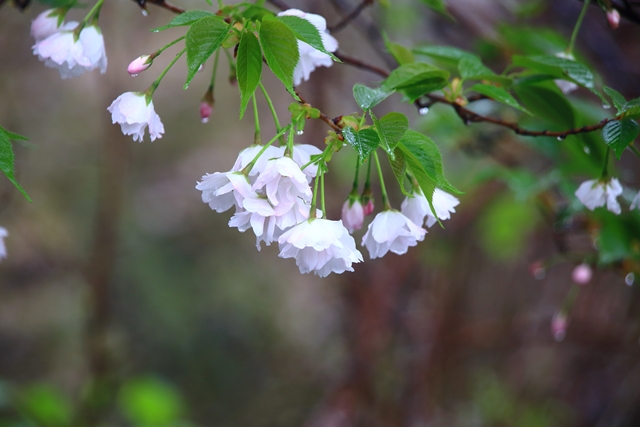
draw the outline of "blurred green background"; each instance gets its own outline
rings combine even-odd
[[[252,117],[238,121],[239,98],[222,58],[216,83],[214,112],[208,124],[201,124],[197,108],[209,82],[211,63],[184,92],[185,64],[178,62],[153,96],[167,133],[160,140],[135,143],[111,123],[106,107],[122,92],[146,89],[178,48],[157,59],[151,69],[132,79],[125,70],[129,62],[183,34],[182,28],[153,34],[149,29],[166,24],[173,15],[150,4],[147,18],[133,1],[107,1],[100,20],[109,61],[106,76],[95,72],[66,81],[31,55],[30,23],[45,7],[35,3],[22,14],[6,3],[0,10],[0,125],[30,138],[28,143],[16,147],[18,179],[34,201],[28,204],[7,180],[0,180],[0,224],[9,230],[8,257],[0,263],[0,426],[125,426],[148,427],[209,426],[516,426],[640,426],[640,292],[617,271],[600,271],[577,295],[565,340],[554,341],[549,322],[572,288],[570,255],[556,263],[555,255],[589,250],[593,243],[581,221],[549,219],[544,206],[565,201],[575,188],[554,190],[560,172],[552,166],[558,152],[579,151],[600,139],[564,141],[523,139],[489,125],[464,126],[448,106],[437,105],[424,117],[394,96],[380,106],[380,115],[392,110],[405,112],[415,128],[430,135],[442,148],[449,179],[466,194],[445,229],[432,227],[423,242],[401,257],[394,255],[356,265],[355,272],[322,279],[299,273],[292,260],[279,259],[276,246],[256,251],[254,235],[228,228],[229,213],[217,214],[202,203],[195,185],[203,174],[229,170],[239,151],[253,142]],[[494,70],[501,71],[509,54],[563,51],[582,5],[579,1],[449,0],[453,23],[414,0],[393,0],[389,11],[375,5],[336,36],[344,52],[383,67],[393,66],[383,52],[380,28],[398,43],[452,45],[479,53]],[[617,31],[608,30],[602,10],[590,8],[577,47],[606,83],[630,98],[640,96],[640,26],[624,20]],[[378,77],[337,63],[330,69],[319,69],[299,88],[308,101],[332,117],[357,111],[350,90],[354,82],[375,83]],[[329,218],[336,218],[351,187],[354,154],[345,148],[331,165],[327,198]],[[333,25],[359,2],[343,0],[287,1],[293,7],[321,14]],[[580,91],[571,97],[580,121],[593,124],[607,114],[594,96]],[[291,98],[269,72],[265,80],[283,121]],[[321,146],[328,127],[314,120],[296,142]],[[625,185],[640,187],[637,165],[624,156],[618,171]],[[476,108],[514,121],[516,113],[480,102]],[[265,102],[259,102],[264,136],[274,133]],[[542,258],[554,266],[531,277],[530,265]],[[205,1],[181,1],[186,8],[206,8]],[[392,188],[392,203],[399,207],[403,196]],[[69,16],[80,20],[84,11],[75,9]]]

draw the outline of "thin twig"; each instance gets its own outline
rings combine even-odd
[[[162,8],[166,9],[174,13],[179,14],[184,13],[186,10],[174,5],[169,3],[164,0],[132,0],[139,5],[142,10],[146,12],[146,3],[150,3]]]
[[[334,120],[325,114],[321,112],[320,113],[320,119],[329,125],[332,129],[338,133],[341,133],[342,130],[340,126],[338,126]],[[309,102],[308,104],[296,89],[296,93],[300,99],[300,103],[303,104],[310,105]]]
[[[334,26],[327,28],[332,32],[336,32],[341,30],[345,27],[352,21],[357,18],[364,9],[374,3],[374,0],[363,0],[352,12],[345,17],[339,23]]]

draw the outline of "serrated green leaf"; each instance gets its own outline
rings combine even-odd
[[[626,118],[636,118],[640,117],[640,98],[635,98],[625,103],[625,104],[621,111],[620,111],[619,115]]]
[[[628,119],[621,119],[623,120],[609,122],[603,127],[602,134],[605,142],[614,152],[619,160],[622,153],[638,136],[640,129],[636,121]]]
[[[396,178],[400,188],[403,194],[408,197],[410,196],[410,192],[405,188],[405,175],[407,170],[406,163],[404,156],[401,150],[397,147],[393,150],[393,154],[388,154],[388,160]]]
[[[561,128],[572,128],[575,124],[574,112],[566,97],[561,94],[554,84],[547,85],[540,83],[534,84],[517,84],[512,86],[522,105],[535,115],[556,124]]]
[[[151,31],[156,32],[162,31],[171,28],[190,25],[201,19],[207,17],[215,15],[210,12],[202,10],[191,10],[183,13],[177,16],[167,25],[160,27],[152,29]]]
[[[380,144],[390,157],[394,158],[394,152],[397,145],[404,135],[408,128],[409,124],[407,117],[404,114],[396,112],[392,112],[387,114],[379,119],[372,113],[369,113],[373,121],[380,140]]]
[[[442,60],[452,61],[457,63],[461,59],[465,57],[477,57],[471,53],[455,47],[445,46],[420,46],[413,49],[413,53],[420,55],[423,55]]]
[[[495,76],[495,74],[492,70],[487,67],[483,65],[480,59],[474,56],[466,56],[461,58],[458,64],[458,69],[460,73],[461,78],[466,80],[471,79],[483,79],[487,77]]]
[[[315,49],[320,51],[330,56],[334,61],[341,62],[338,58],[335,57],[333,53],[329,52],[324,46],[321,35],[317,28],[310,22],[305,19],[295,16],[281,16],[277,18],[285,24],[294,34],[296,38],[308,44]]]
[[[242,13],[243,17],[249,20],[262,20],[266,16],[274,16],[274,13],[268,9],[261,6],[252,4],[247,7]]]
[[[266,61],[272,71],[284,85],[287,90],[296,100],[298,98],[293,89],[293,72],[299,60],[299,52],[296,38],[292,30],[282,22],[274,18],[265,17],[260,28],[260,41]]]
[[[482,94],[496,101],[517,109],[526,113],[531,114],[526,108],[522,107],[514,97],[508,92],[503,88],[490,85],[482,84],[477,84],[470,88],[472,90]]]
[[[254,93],[259,83],[262,69],[262,53],[259,42],[252,32],[246,30],[241,38],[237,53],[236,70],[238,85],[241,95],[240,118],[242,119],[250,98]]]
[[[440,89],[446,85],[449,77],[449,72],[430,65],[425,63],[412,63],[403,65],[394,70],[382,84],[381,89],[385,91],[389,91],[396,90],[401,92],[412,102],[416,99],[425,94]]]
[[[365,111],[370,109],[377,105],[384,100],[394,92],[392,91],[385,91],[379,88],[370,88],[364,85],[358,83],[354,85],[353,90],[353,94],[354,98],[361,109]]]
[[[367,157],[381,144],[377,133],[374,129],[370,128],[361,129],[358,131],[349,126],[348,126],[343,129],[342,133],[346,141],[355,149],[359,156],[359,161],[361,165]]]
[[[201,65],[218,49],[224,40],[229,30],[229,25],[221,18],[217,16],[210,16],[199,20],[192,24],[186,35],[186,47],[188,74],[185,85],[185,89],[187,88]]]
[[[623,95],[619,93],[619,92],[612,88],[607,86],[604,86],[604,92],[611,97],[612,100],[617,111],[619,112],[624,109],[625,105],[627,102]]]
[[[593,91],[595,90],[594,83],[594,75],[587,67],[582,64],[572,60],[558,57],[551,55],[542,55],[526,56],[514,55],[512,61],[514,65],[519,66],[543,73],[553,75],[558,78],[567,79]]]
[[[4,128],[0,127],[0,169],[5,175],[23,195],[30,203],[31,201],[30,197],[17,181],[15,174],[15,156],[11,142],[11,140],[27,140],[26,137],[7,131]]]

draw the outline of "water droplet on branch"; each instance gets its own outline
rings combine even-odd
[[[557,139],[559,141],[564,141],[566,138],[566,136],[562,135],[560,136],[558,136]]]
[[[427,107],[423,107],[419,109],[419,115],[424,116],[428,114],[429,110],[429,108]]]
[[[632,286],[634,283],[635,279],[635,275],[632,271],[631,273],[628,273],[625,277],[625,282],[628,286]]]
[[[145,15],[145,17],[149,15],[148,11],[145,9],[141,9],[141,12],[144,17]],[[155,32],[157,32],[156,30]]]

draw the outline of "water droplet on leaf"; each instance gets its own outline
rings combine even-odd
[[[427,107],[423,107],[419,109],[419,115],[424,116],[428,114],[429,110],[429,108]]]
[[[602,107],[604,109],[610,109],[611,107],[611,105],[609,104],[603,104]]]
[[[625,276],[625,282],[628,286],[632,286],[633,285],[635,280],[635,276],[633,272],[629,273]]]
[[[590,148],[588,147],[584,147],[583,151],[587,154],[590,154],[591,152]]]
[[[298,135],[303,135],[304,133],[304,131],[302,130],[297,130],[296,133]]]
[[[201,64],[198,69],[198,72],[202,72],[204,69],[204,64]]]

